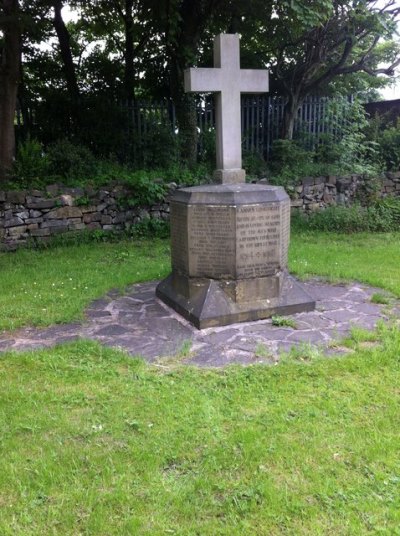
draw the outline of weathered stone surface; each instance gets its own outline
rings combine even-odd
[[[9,219],[6,219],[4,222],[4,227],[7,228],[13,227],[20,226],[24,225],[24,221],[21,218],[17,217],[13,217]]]
[[[27,196],[26,200],[26,204],[27,208],[36,209],[36,210],[49,208],[53,208],[56,204],[56,200],[54,199],[41,199],[30,196]]]
[[[42,212],[37,210],[30,210],[29,213],[29,217],[32,218],[38,218],[42,216]]]
[[[53,210],[49,212],[46,216],[47,219],[60,219],[75,218],[82,217],[82,212],[80,208],[79,207],[69,206],[65,206]]]
[[[46,228],[54,229],[56,228],[60,229],[62,228],[66,229],[68,226],[68,221],[66,220],[59,220],[55,219],[53,220],[48,220],[43,222],[41,226],[43,229]]]
[[[66,189],[60,184],[46,189],[47,195],[53,195],[50,200],[42,191],[23,192],[26,197],[26,203],[12,202],[7,201],[7,192],[0,191],[0,228],[4,228],[5,221],[20,217],[19,225],[28,225],[40,224],[46,219],[57,219],[50,216],[55,211],[65,206],[72,206],[61,199],[65,194],[66,200],[81,211],[82,216],[68,217],[69,229],[76,225],[76,231],[87,228],[90,223],[100,223],[100,228],[116,224],[116,229],[125,228],[131,224],[139,223],[143,218],[169,219],[169,212],[168,195],[164,203],[158,203],[151,207],[138,208],[134,210],[125,210],[115,204],[115,197],[120,195],[124,196],[131,195],[122,185],[112,185],[103,191],[110,191],[109,195],[101,202],[96,191],[92,188],[85,189],[84,195],[88,196],[90,189],[91,201],[91,206],[83,206],[75,204],[80,197],[72,194],[70,189]],[[291,205],[293,211],[299,210],[307,214],[318,205],[318,209],[335,204],[342,204],[348,207],[357,200],[364,204],[368,204],[371,195],[383,197],[390,196],[400,196],[400,172],[387,172],[380,182],[377,178],[378,192],[371,185],[370,179],[358,174],[345,177],[324,177],[325,184],[321,185],[322,176],[312,180],[314,184],[305,185],[299,184],[290,188],[292,200]],[[12,237],[12,243],[8,241],[8,246],[15,246],[19,243],[25,243],[25,234],[34,229],[29,227],[26,232]],[[344,188],[342,192],[337,192],[336,185],[330,182],[343,181],[348,181],[348,187]],[[93,219],[88,217],[82,218],[87,214],[96,214]],[[11,239],[5,232],[2,241]],[[20,201],[23,197],[15,196],[14,201]],[[171,183],[171,190],[176,189],[176,184]],[[101,207],[103,211],[98,211],[96,207]],[[18,225],[7,224],[12,227]],[[29,217],[25,216],[29,211]]]
[[[97,211],[97,207],[93,205],[89,205],[91,206],[84,206],[80,207],[83,214],[95,212]]]
[[[239,36],[235,34],[219,34],[214,41],[214,68],[195,68],[187,69],[184,74],[185,92],[215,92],[216,122],[216,169],[214,176],[218,182],[227,183],[243,183],[245,179],[245,172],[242,168],[241,141],[241,118],[240,105],[241,93],[262,93],[268,91],[268,70],[240,70]]]
[[[26,192],[24,191],[8,191],[6,194],[6,200],[10,203],[14,203],[21,204],[25,203],[26,197]]]
[[[98,222],[91,222],[86,225],[86,227],[88,230],[92,230],[101,229],[101,224]]]
[[[29,190],[31,191],[29,192],[31,196],[37,197],[41,198],[44,197],[44,192],[40,190],[34,189],[33,190]]]
[[[43,217],[39,217],[37,218],[27,218],[25,221],[26,224],[42,223],[43,221]]]
[[[32,230],[31,232],[31,236],[36,237],[45,237],[50,235],[50,229],[48,228],[38,228],[40,229]]]
[[[73,204],[73,198],[71,195],[65,194],[60,196],[60,202],[62,206],[72,206]]]
[[[156,360],[168,366],[169,356],[178,356],[182,346],[190,344],[188,355],[180,358],[183,362],[204,367],[221,367],[234,363],[248,364],[261,363],[272,365],[278,361],[281,353],[303,345],[314,345],[329,357],[333,341],[338,343],[349,334],[351,326],[362,326],[372,329],[379,320],[387,321],[384,311],[387,306],[376,305],[377,311],[369,309],[370,297],[377,289],[356,285],[332,285],[311,279],[303,284],[317,301],[317,309],[312,312],[305,312],[291,316],[296,327],[274,327],[269,319],[256,322],[239,323],[228,326],[212,327],[199,331],[155,299],[154,294],[156,283],[147,283],[131,286],[125,295],[114,292],[92,303],[87,312],[87,321],[83,324],[57,325],[43,329],[26,328],[10,334],[2,334],[0,338],[0,351],[31,349],[39,347],[49,347],[61,342],[82,338],[96,340],[107,346],[122,348],[133,356],[142,356],[149,362]],[[324,299],[335,319],[329,319],[320,305],[319,296]],[[395,300],[390,314],[400,315],[400,307]]]
[[[69,223],[69,229],[72,230],[82,230],[86,228],[86,225],[83,223]]]
[[[55,198],[62,189],[63,188],[62,185],[54,184],[46,186],[46,193],[50,196]]]
[[[94,212],[96,213],[85,213],[83,216],[83,222],[86,223],[96,222],[100,222],[102,217],[102,214],[98,212]]]
[[[400,179],[400,171],[395,171],[397,172],[386,172],[386,175],[389,179],[396,180]]]
[[[17,212],[15,215],[15,216],[24,220],[27,220],[25,219],[29,218],[29,212],[27,211],[23,211],[21,212]]]
[[[116,215],[113,220],[113,223],[117,224],[121,223],[125,223],[128,219],[132,217],[132,213],[131,212],[129,216],[128,213],[124,213],[123,212],[116,214]]]
[[[76,198],[79,198],[84,196],[84,189],[81,187],[74,187],[70,188],[64,187],[63,189],[63,193],[69,195],[70,195]]]
[[[286,276],[289,236],[290,200],[282,188],[262,185],[234,185],[207,186],[178,190],[171,200],[171,239],[172,275],[157,286],[157,295],[168,304],[199,328],[264,318],[283,312],[307,310],[315,305],[311,298]]]
[[[7,228],[7,232],[9,236],[15,236],[23,234],[26,231],[27,227],[26,225],[19,225],[15,227],[9,227]]]

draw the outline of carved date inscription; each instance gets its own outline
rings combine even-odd
[[[261,277],[271,275],[281,269],[281,239],[282,235],[281,206],[280,202],[263,204],[244,205],[237,208],[236,226],[237,232],[237,278],[244,278]]]

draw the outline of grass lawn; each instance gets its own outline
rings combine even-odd
[[[170,270],[169,241],[156,240],[152,241],[88,244],[42,250],[21,250],[14,253],[0,253],[0,331],[13,329],[26,325],[44,326],[82,318],[84,309],[93,299],[100,297],[111,288],[124,289],[127,285],[146,280],[159,279],[166,276]],[[289,267],[291,272],[303,277],[317,274],[332,279],[356,279],[388,290],[400,297],[400,233],[370,235],[366,234],[340,235],[319,233],[301,234],[294,233],[291,240]]]
[[[353,340],[354,353],[343,358],[315,358],[306,364],[289,357],[276,366],[231,367],[218,371],[173,366],[166,370],[85,341],[44,351],[0,354],[0,535],[228,535],[352,535],[369,534],[400,535],[400,331],[397,326],[379,329],[374,343]],[[0,256],[1,282],[0,305],[2,329],[29,324],[45,324],[78,318],[87,303],[110,288],[122,287],[135,281],[163,277],[169,266],[167,243],[157,242],[87,245],[38,252],[24,251]],[[400,295],[400,234],[347,236],[311,234],[292,237],[290,266],[298,275],[319,274],[335,279],[358,279]]]

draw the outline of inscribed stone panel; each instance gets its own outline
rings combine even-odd
[[[237,207],[236,227],[237,231],[237,278],[249,278],[266,276],[276,273],[280,268],[280,258],[281,218],[280,203],[268,203],[260,204],[244,205]]]
[[[191,276],[216,278],[221,277],[234,277],[235,247],[234,207],[229,206],[207,205],[200,205],[189,205],[188,231],[189,245],[189,271]]]

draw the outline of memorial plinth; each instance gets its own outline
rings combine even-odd
[[[208,327],[261,319],[276,315],[290,314],[314,309],[316,303],[287,272],[287,262],[290,227],[290,200],[283,188],[265,185],[243,184],[210,185],[177,190],[170,201],[172,274],[157,286],[157,296],[200,329]]]

